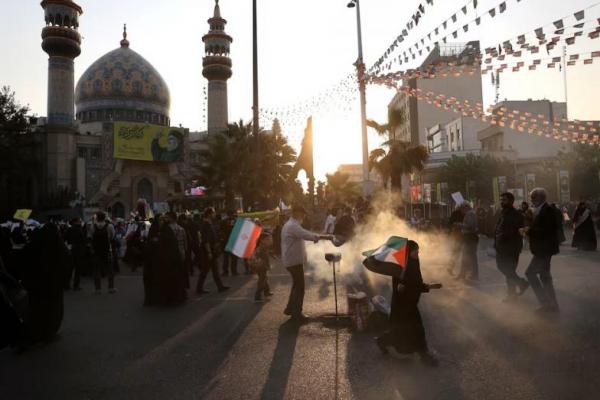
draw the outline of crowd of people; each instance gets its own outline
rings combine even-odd
[[[366,202],[359,208],[340,206],[328,211],[323,228],[319,234],[306,229],[308,212],[301,206],[293,206],[290,215],[281,213],[275,226],[264,226],[252,258],[242,260],[225,249],[237,217],[233,212],[218,213],[212,208],[193,214],[168,212],[145,220],[139,216],[129,221],[113,220],[100,211],[86,224],[78,217],[66,223],[53,221],[44,224],[8,223],[0,227],[0,293],[3,297],[0,306],[3,320],[13,319],[15,329],[3,330],[0,344],[8,343],[23,348],[32,343],[51,340],[59,330],[63,315],[63,290],[81,291],[82,275],[93,277],[94,294],[101,295],[105,278],[107,294],[117,293],[115,281],[122,265],[128,265],[131,270],[143,269],[144,306],[174,306],[184,303],[192,291],[198,296],[208,295],[206,280],[210,274],[218,292],[228,291],[222,277],[239,275],[238,269],[258,275],[254,301],[261,302],[272,295],[268,274],[272,257],[277,255],[291,276],[292,285],[284,313],[295,321],[306,321],[303,306],[305,288],[304,273],[306,258],[305,241],[329,240],[339,247],[355,235],[355,228],[370,211]],[[595,250],[597,245],[592,209],[583,202],[571,214],[547,202],[545,189],[534,189],[531,194],[531,206],[525,202],[516,209],[512,193],[502,193],[499,211],[494,214],[493,246],[498,270],[505,276],[507,287],[506,302],[513,302],[531,287],[540,304],[539,313],[551,314],[559,311],[551,273],[551,260],[565,240],[564,227],[566,221],[572,222],[574,231],[572,246],[583,251]],[[407,270],[404,279],[393,278],[390,321],[391,329],[377,340],[377,344],[385,354],[391,345],[401,353],[419,352],[427,363],[436,363],[427,346],[423,324],[417,307],[420,295],[435,286],[423,283],[419,264],[418,243],[410,241]],[[453,256],[447,271],[457,279],[471,284],[479,279],[478,244],[483,224],[489,223],[466,201],[451,214],[447,225]],[[533,256],[523,278],[517,272],[520,255],[525,246],[530,249]],[[416,212],[408,222],[417,231],[428,225],[421,214]]]

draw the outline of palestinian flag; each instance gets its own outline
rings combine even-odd
[[[380,274],[389,276],[402,277],[408,262],[408,239],[395,236],[391,236],[386,243],[374,250],[366,251],[362,253],[366,258],[363,262],[364,266],[371,271]]]
[[[229,252],[240,258],[248,259],[252,257],[259,237],[262,231],[262,228],[248,219],[238,218],[233,228],[225,249],[225,251]]]

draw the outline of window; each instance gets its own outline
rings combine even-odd
[[[101,152],[101,148],[97,147],[95,147],[90,149],[90,159],[96,161],[101,160],[102,156]]]
[[[87,159],[87,148],[83,147],[78,147],[78,157],[82,158]]]

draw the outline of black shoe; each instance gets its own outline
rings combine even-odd
[[[519,284],[518,283],[519,291],[518,296],[519,294],[519,296],[524,294],[527,289],[528,289],[530,285],[528,281],[524,279],[523,278]]]
[[[223,286],[217,290],[219,291],[217,292],[221,293],[226,291],[230,289],[231,288],[227,286]]]
[[[74,287],[73,290],[76,291],[80,291],[83,289],[80,287]]]
[[[197,290],[196,293],[198,296],[202,296],[202,295],[210,293],[209,291],[202,289],[201,290]]]
[[[376,337],[375,340],[378,347],[383,355],[388,355],[389,353],[389,352],[386,346],[384,345],[382,337]]]
[[[292,312],[288,309],[286,308],[283,313],[288,316],[291,316],[292,314]]]
[[[427,365],[429,366],[436,367],[440,364],[436,357],[429,352],[424,352],[419,354],[422,362]]]
[[[232,276],[237,276],[240,274],[236,271],[232,273]]]
[[[222,273],[222,276],[229,276],[229,272],[225,271]]]

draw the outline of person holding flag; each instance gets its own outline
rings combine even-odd
[[[281,257],[283,266],[287,269],[291,276],[293,282],[288,302],[284,314],[289,315],[294,321],[303,322],[309,319],[302,312],[305,289],[304,274],[304,265],[306,258],[305,241],[317,242],[322,239],[329,240],[333,240],[333,236],[327,234],[321,235],[308,231],[302,227],[302,223],[307,215],[306,210],[301,206],[296,205],[292,207],[292,213],[291,217],[282,228],[281,239]]]
[[[367,257],[363,263],[366,268],[373,272],[392,277],[392,293],[391,310],[389,318],[391,328],[376,340],[377,345],[383,354],[389,354],[388,347],[394,347],[398,353],[405,354],[418,353],[424,363],[433,366],[437,366],[438,362],[428,349],[424,328],[418,305],[421,293],[426,293],[433,289],[440,289],[442,284],[424,284],[421,274],[419,256],[419,245],[414,241],[398,237],[391,237],[384,245],[377,249],[363,253]]]

